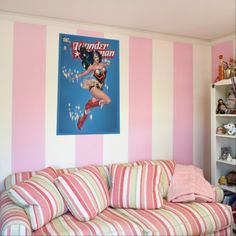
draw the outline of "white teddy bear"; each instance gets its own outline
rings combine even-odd
[[[236,127],[234,123],[229,123],[225,125],[224,124],[224,128],[228,131],[226,132],[230,135],[235,135],[236,133]]]

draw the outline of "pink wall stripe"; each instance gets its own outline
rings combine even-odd
[[[129,161],[135,161],[141,159],[152,159],[152,40],[143,38],[134,37],[130,37],[129,46],[129,103],[129,126],[128,149]]]
[[[76,166],[84,166],[92,164],[96,164],[101,165],[103,162],[103,135],[87,135],[89,136],[81,135],[77,135],[76,138],[76,149],[75,154],[76,156],[75,161]],[[77,34],[80,35],[84,36],[97,37],[103,38],[104,34],[100,32],[96,32],[83,30],[77,30]]]
[[[212,77],[212,82],[214,82],[218,75],[219,57],[219,55],[223,55],[225,61],[229,61],[229,58],[233,58],[233,41],[229,41],[227,42],[226,42],[214,45],[213,47],[212,45],[212,73],[213,79]]]
[[[193,158],[193,49],[191,44],[178,43],[174,43],[174,121],[173,125],[174,129],[173,134],[173,157],[178,163],[187,164],[192,164]]]
[[[12,172],[41,169],[44,168],[45,162],[45,96],[46,48],[46,27],[42,25],[30,24],[18,22],[14,23],[13,68],[13,81],[12,128]]]

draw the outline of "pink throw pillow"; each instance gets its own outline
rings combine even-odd
[[[41,171],[37,172],[37,174],[25,181],[13,186],[8,192],[9,197],[18,205],[22,207],[26,212],[31,224],[33,231],[38,229],[55,218],[65,213],[67,210],[62,197],[53,182],[57,177],[57,172],[51,166]]]
[[[89,167],[82,169],[72,173],[68,173],[58,177],[55,182],[59,190],[63,197],[68,208],[74,217],[81,221],[87,221],[92,219],[100,213],[109,206],[109,195],[106,183],[104,178],[100,174],[96,167]]]
[[[141,165],[133,166],[115,165],[111,165],[111,179],[110,200],[110,204],[112,207],[121,208],[149,209],[161,208],[163,201],[160,189],[161,179],[161,175],[162,171],[160,165]]]

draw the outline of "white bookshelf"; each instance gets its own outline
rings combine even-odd
[[[229,88],[232,87],[232,83],[231,78],[227,80],[223,80],[218,82],[211,85],[211,169],[212,173],[211,178],[212,184],[218,185],[218,181],[221,176],[225,176],[231,171],[236,171],[236,160],[229,161],[220,159],[221,153],[223,147],[229,147],[232,153],[232,157],[236,157],[236,135],[218,134],[216,132],[218,127],[222,127],[225,124],[232,122],[236,124],[236,114],[216,114],[217,105],[220,98],[225,102],[226,100]],[[220,185],[224,189],[236,193],[236,186]]]

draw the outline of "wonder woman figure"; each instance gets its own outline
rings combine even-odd
[[[89,99],[85,106],[85,109],[83,114],[78,120],[77,125],[78,129],[81,129],[83,125],[87,118],[88,114],[92,108],[105,105],[105,104],[109,104],[111,101],[110,97],[103,91],[104,82],[106,78],[107,71],[106,68],[110,63],[106,63],[102,62],[102,57],[99,51],[93,51],[89,52],[82,46],[79,51],[81,60],[82,60],[82,65],[85,69],[84,73],[80,73],[75,76],[77,78],[72,78],[72,80],[74,80],[78,78],[80,78],[92,72],[93,72],[93,77],[96,79],[84,79],[83,82],[83,88],[88,89],[93,98]]]

